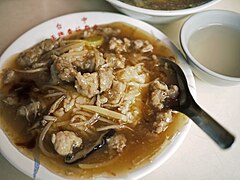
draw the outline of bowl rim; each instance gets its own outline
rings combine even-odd
[[[198,12],[213,5],[217,3],[222,0],[212,0],[203,4],[199,6],[185,9],[175,10],[155,10],[143,8],[137,7],[123,2],[119,0],[105,0],[108,2],[112,4],[122,8],[127,9],[130,11],[135,11],[133,12],[140,13],[155,16],[177,16],[186,15]]]
[[[60,23],[71,20],[75,26],[75,20],[79,23],[79,18],[86,17],[92,17],[93,21],[89,25],[101,24],[105,24],[113,22],[123,22],[137,27],[151,34],[164,43],[168,47],[169,47],[179,60],[182,67],[187,76],[188,81],[190,90],[194,97],[196,98],[196,90],[195,81],[191,70],[180,51],[160,30],[151,25],[147,23],[122,14],[106,12],[93,11],[89,12],[83,12],[67,14],[62,16],[55,17],[40,24],[27,31],[15,40],[3,53],[0,58],[0,68],[9,57],[16,51],[23,50],[39,41],[47,37],[49,38],[53,32],[40,32],[41,36],[40,40],[38,36],[26,41],[26,45],[22,46],[22,40],[26,40],[26,35],[30,34],[32,35],[38,32],[38,29],[43,30],[54,22],[54,28],[58,22]],[[117,179],[138,179],[150,173],[168,160],[176,151],[184,141],[190,129],[192,123],[190,119],[187,124],[183,128],[180,133],[175,137],[174,142],[169,144],[161,153],[154,156],[151,162],[140,167],[126,174],[127,177],[123,176],[118,177]],[[29,158],[21,153],[10,141],[6,133],[0,128],[0,135],[2,139],[0,142],[0,153],[14,166],[25,174],[32,178],[34,169],[34,161]],[[54,179],[52,180],[66,179],[61,176],[56,174],[49,170],[44,166],[40,165],[39,171],[36,179]],[[107,20],[103,19],[100,23],[96,23],[96,18],[102,18],[106,17]],[[67,27],[63,26],[63,28],[67,31],[69,27],[67,24]],[[104,178],[98,177],[95,179],[110,179],[108,178]],[[56,35],[57,35],[57,30],[55,31]],[[24,161],[24,166],[22,165]]]
[[[188,58],[187,58],[190,63],[192,63],[201,70],[214,77],[216,77],[220,79],[226,80],[234,82],[240,82],[240,77],[233,77],[221,74],[213,71],[208,68],[200,63],[197,59],[193,56],[188,47],[188,42],[185,41],[186,32],[188,28],[192,26],[192,22],[198,17],[201,16],[205,16],[207,17],[212,16],[216,13],[226,14],[236,16],[236,15],[240,17],[240,13],[235,12],[227,10],[206,10],[208,11],[201,12],[193,15],[186,20],[182,26],[180,30],[180,35],[179,33],[181,47]],[[194,28],[194,33],[198,31],[198,29]],[[205,24],[205,26],[203,28],[208,26],[210,24]],[[223,21],[222,23],[224,23]]]

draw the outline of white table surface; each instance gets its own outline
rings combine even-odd
[[[179,149],[169,160],[156,170],[142,179],[147,180],[159,179],[164,180],[217,180],[233,180],[240,179],[240,93],[240,86],[226,87],[219,87],[208,84],[196,78],[197,100],[200,106],[202,107],[220,123],[236,136],[236,140],[233,146],[227,150],[220,150],[194,123],[185,141]],[[0,0],[0,54],[19,36],[26,31],[38,24],[54,17],[68,13],[86,11],[105,11],[118,12],[103,0]],[[31,179],[8,163],[0,153],[0,180],[26,180]],[[178,36],[180,28],[186,18],[164,25],[154,25],[162,31],[180,48]],[[238,12],[240,13],[240,0],[223,0],[210,9],[225,9]]]

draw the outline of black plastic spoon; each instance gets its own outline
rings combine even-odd
[[[230,147],[233,144],[235,137],[232,135],[208,114],[196,103],[189,90],[186,78],[181,68],[175,63],[165,58],[161,58],[161,62],[166,63],[168,67],[169,67],[175,71],[178,83],[178,86],[180,91],[179,102],[177,106],[171,107],[173,109],[177,111],[181,112],[186,115],[195,123],[213,140],[218,144],[221,148],[226,149]]]

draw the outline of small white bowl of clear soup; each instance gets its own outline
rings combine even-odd
[[[201,79],[211,84],[223,86],[227,86],[240,84],[240,15],[239,13],[223,10],[211,10],[196,14],[189,18],[184,24],[181,30],[180,36],[180,40],[182,48],[186,55],[188,61],[193,70],[194,74]]]

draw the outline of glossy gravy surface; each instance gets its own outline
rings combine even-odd
[[[127,145],[122,154],[116,158],[115,158],[102,167],[97,165],[95,168],[86,169],[82,169],[76,166],[69,164],[65,164],[62,157],[49,158],[42,154],[38,148],[35,145],[34,137],[29,137],[29,136],[26,130],[26,121],[16,116],[16,109],[11,108],[0,103],[0,115],[1,113],[0,121],[1,127],[7,135],[15,147],[16,147],[25,155],[32,159],[38,159],[42,165],[43,165],[51,171],[62,176],[70,178],[82,177],[83,178],[91,178],[97,176],[107,176],[113,177],[123,175],[123,176],[135,169],[140,167],[147,163],[150,163],[151,159],[161,151],[170,141],[182,128],[188,121],[186,117],[180,114],[173,114],[173,122],[169,124],[168,129],[159,135],[154,135],[150,133],[151,129],[150,125],[151,117],[140,122],[134,129],[134,133],[128,130],[122,130],[128,140]],[[121,28],[121,32],[120,36],[127,37],[131,39],[145,39],[149,41],[154,45],[155,53],[160,56],[173,58],[174,56],[170,50],[160,42],[139,29],[120,23],[115,23],[106,26]],[[81,162],[86,164],[103,162],[109,158],[104,152],[106,148],[102,148],[93,153]],[[161,75],[157,67],[153,67],[151,63],[145,62],[145,66],[152,74],[153,79]],[[168,84],[176,83],[176,80],[172,76],[165,79]],[[9,67],[16,67],[17,65],[11,60],[5,65]],[[143,96],[143,103],[148,95],[146,92]],[[7,88],[2,88],[2,93],[6,91]],[[145,111],[145,106],[142,106],[142,110]],[[74,36],[70,37],[74,39]]]

